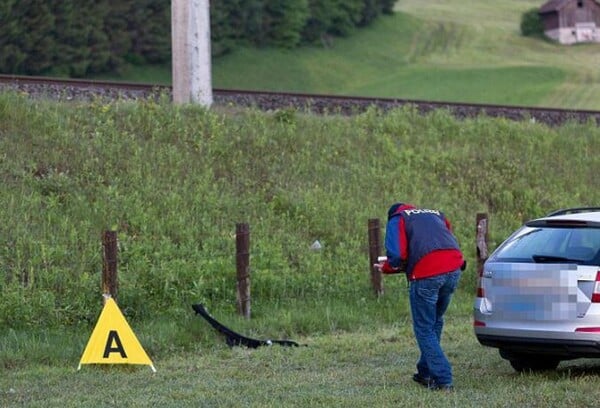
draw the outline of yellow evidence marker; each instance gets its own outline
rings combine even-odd
[[[149,365],[154,372],[156,372],[154,365],[143,348],[114,300],[110,297],[108,297],[81,358],[78,368],[79,371],[82,364],[128,364]]]

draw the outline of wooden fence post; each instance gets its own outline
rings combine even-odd
[[[250,278],[249,257],[249,226],[245,223],[238,223],[236,226],[236,259],[237,281],[237,304],[238,312],[246,318],[249,319],[251,315]]]
[[[478,276],[482,276],[483,268],[485,261],[488,257],[488,215],[485,213],[477,213],[476,220],[476,238],[477,260],[477,270]]]
[[[102,238],[103,250],[102,290],[105,302],[106,297],[109,296],[116,300],[118,291],[117,266],[117,235],[116,231],[105,231]]]
[[[381,252],[381,243],[380,220],[375,218],[376,219],[368,219],[368,226],[369,248],[369,267],[372,286],[376,296],[381,296],[384,292],[382,276],[380,271],[373,267],[373,264],[378,263],[378,258]]]

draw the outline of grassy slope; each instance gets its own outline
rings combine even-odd
[[[521,37],[519,27],[522,12],[541,5],[535,0],[509,0],[500,2],[492,0],[457,0],[435,1],[402,0],[398,2],[395,15],[382,17],[370,27],[359,30],[348,38],[336,38],[328,49],[318,46],[290,50],[241,48],[226,56],[213,60],[213,85],[218,88],[234,88],[343,94],[451,101],[574,108],[600,109],[600,74],[597,69],[600,52],[600,45],[561,46],[548,41]],[[143,81],[169,83],[171,75],[170,67],[131,68],[122,78]]]
[[[539,40],[520,37],[519,25],[522,12],[539,5],[537,1],[457,1],[399,1],[395,16],[383,18],[371,27],[359,31],[349,38],[335,40],[332,49],[306,48],[292,51],[272,50],[240,50],[213,63],[214,85],[218,87],[304,91],[456,101],[600,109],[600,99],[596,97],[599,77],[596,67],[600,45],[566,47]]]
[[[428,21],[443,24],[450,22],[464,27],[468,34],[463,37],[464,42],[451,53],[437,53],[429,55],[424,62],[427,66],[470,68],[495,67],[552,67],[564,71],[564,78],[560,83],[544,80],[536,80],[539,86],[552,85],[552,90],[539,99],[538,105],[563,107],[599,109],[600,100],[597,96],[600,89],[600,75],[597,69],[597,63],[600,57],[600,45],[594,44],[571,46],[563,46],[534,39],[524,38],[519,35],[519,27],[520,17],[523,11],[539,6],[540,2],[533,0],[486,1],[468,0],[428,1],[426,7],[417,0],[403,0],[398,3],[397,10]],[[521,89],[522,84],[517,76],[513,84],[514,89]]]
[[[0,226],[0,268],[7,271],[0,287],[10,289],[0,297],[0,326],[53,325],[89,321],[95,317],[99,236],[104,228],[118,228],[121,246],[120,269],[124,272],[120,299],[131,306],[131,315],[142,321],[155,316],[156,310],[178,315],[190,313],[184,305],[201,299],[231,308],[232,290],[231,282],[234,222],[249,222],[253,237],[253,298],[268,300],[270,306],[290,305],[290,300],[318,300],[318,304],[304,303],[305,308],[332,306],[335,299],[363,310],[366,220],[384,212],[391,202],[397,199],[443,209],[451,216],[459,241],[464,244],[471,266],[461,286],[467,295],[459,307],[468,314],[475,283],[472,240],[474,214],[486,210],[493,219],[492,242],[501,240],[524,220],[563,206],[592,205],[598,202],[598,129],[592,125],[570,124],[559,129],[548,129],[543,125],[478,118],[460,122],[442,110],[423,117],[408,107],[383,115],[373,110],[354,117],[318,117],[291,112],[262,113],[172,106],[169,101],[80,105],[33,102],[16,96],[0,95],[0,150],[4,154],[0,166],[0,219],[25,221]],[[330,327],[352,328],[365,317],[348,311],[338,314],[331,325],[318,318],[283,316],[277,324],[281,331],[309,332]],[[327,248],[316,255],[307,249],[316,238]],[[379,313],[380,322],[393,321],[394,313]],[[20,281],[32,287],[22,291]]]

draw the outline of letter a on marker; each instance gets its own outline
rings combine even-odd
[[[78,370],[80,369],[82,364],[130,364],[149,365],[154,372],[156,372],[154,365],[146,353],[118,307],[115,301],[109,297],[106,302],[100,315],[79,363]]]

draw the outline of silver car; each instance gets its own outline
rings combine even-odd
[[[480,344],[499,349],[500,356],[509,361],[514,370],[554,370],[562,360],[581,358],[600,357],[600,208],[586,208],[559,210],[543,218],[530,221],[515,232],[494,251],[486,261],[480,274],[474,308],[474,332]]]

